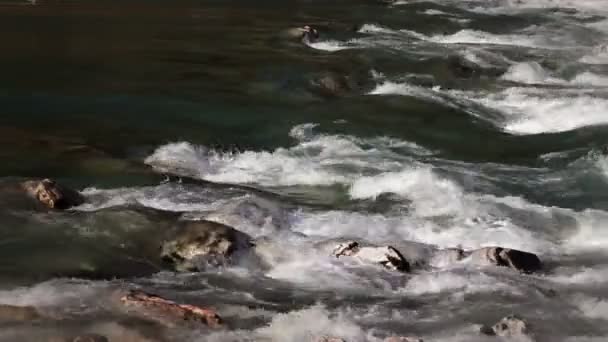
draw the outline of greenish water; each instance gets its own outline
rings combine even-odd
[[[0,1],[0,247],[0,304],[34,305],[65,321],[15,324],[0,322],[0,341],[41,341],[53,336],[86,330],[105,334],[120,342],[119,328],[103,324],[127,319],[105,299],[112,288],[141,287],[179,301],[215,307],[230,325],[220,332],[185,327],[153,329],[138,321],[134,329],[168,341],[310,341],[318,335],[340,336],[349,341],[379,341],[391,334],[417,335],[428,341],[491,341],[477,333],[479,324],[489,324],[510,313],[520,313],[535,325],[537,341],[600,341],[606,338],[608,263],[607,247],[608,162],[606,158],[608,94],[607,6],[600,1],[404,1],[393,4],[377,1],[126,1]],[[548,265],[542,275],[524,276],[506,271],[460,265],[446,268],[422,268],[409,275],[397,275],[367,266],[339,262],[325,255],[319,245],[347,237],[409,249],[408,243],[423,245],[412,254],[424,255],[426,249],[454,247],[469,249],[497,245],[536,252]],[[269,239],[272,262],[262,270],[248,264],[190,274],[174,274],[159,260],[158,246],[165,232],[179,217],[220,219],[258,239]],[[45,212],[11,190],[22,179],[50,177],[84,192],[89,203],[68,212]],[[309,24],[319,30],[320,40],[311,44],[284,37],[285,30]],[[337,82],[337,91],[325,89],[318,84],[326,76]]]

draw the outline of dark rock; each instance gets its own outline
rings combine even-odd
[[[214,310],[204,308],[192,305],[178,304],[174,302],[155,295],[146,293],[142,291],[131,291],[119,298],[120,302],[130,311],[167,325],[172,325],[176,322],[188,322],[202,324],[212,328],[217,328],[222,326],[222,320]]]
[[[480,329],[482,333],[488,335],[493,335],[503,337],[519,337],[527,335],[529,329],[528,325],[524,320],[519,317],[515,315],[510,315],[502,319],[497,323],[490,327],[488,326],[484,326]]]
[[[391,246],[375,247],[377,246],[361,246],[357,241],[350,241],[336,246],[332,254],[338,258],[343,256],[354,257],[362,261],[379,264],[390,270],[396,270],[404,272],[410,272],[410,265],[409,263],[398,250]]]
[[[161,251],[161,258],[165,261],[173,264],[177,271],[194,271],[204,269],[209,265],[214,266],[220,266],[232,263],[240,256],[249,252],[253,246],[250,236],[231,227],[219,223],[208,221],[182,221],[177,224],[170,235],[172,235],[162,244]]]
[[[334,97],[343,96],[347,94],[352,92],[355,87],[353,83],[350,78],[344,75],[334,72],[329,72],[311,80],[310,83],[310,88],[312,92],[325,97]]]
[[[83,204],[85,201],[84,197],[78,192],[60,185],[54,181],[49,179],[45,179],[41,180],[32,180],[23,182],[22,186],[28,195],[35,199],[49,208],[54,209],[66,209]]]
[[[493,265],[497,266],[508,267],[524,273],[529,273],[538,271],[542,268],[542,264],[539,258],[535,254],[518,250],[499,247],[485,247],[471,252],[472,263],[482,265]]]

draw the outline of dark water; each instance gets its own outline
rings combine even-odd
[[[465,1],[306,1],[0,1],[0,182],[3,189],[27,178],[51,177],[84,192],[89,202],[68,212],[47,212],[4,189],[0,195],[0,304],[35,305],[55,320],[0,324],[1,341],[43,341],[53,336],[86,331],[108,335],[111,341],[309,341],[329,334],[351,341],[380,341],[388,335],[416,335],[427,341],[492,341],[498,338],[479,336],[479,327],[516,312],[531,322],[536,341],[604,341],[608,335],[608,229],[608,160],[606,156],[608,114],[608,6],[602,0]],[[469,249],[495,245],[537,252],[547,267],[541,275],[523,275],[509,271],[461,264],[416,270],[409,276],[330,258],[323,246],[346,238],[399,247],[421,257],[427,249],[453,247]],[[159,260],[158,247],[165,231],[178,219],[204,218],[223,222],[267,242],[264,252],[270,266],[262,269],[248,264],[196,273],[174,274]],[[181,326],[166,328],[133,321],[111,305],[111,290],[138,287],[174,300],[217,308],[228,328],[218,331]],[[308,45],[284,37],[284,30],[308,24],[318,29],[321,40]],[[318,85],[323,78],[336,80],[339,89],[328,90]]]

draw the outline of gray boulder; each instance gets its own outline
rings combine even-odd
[[[193,271],[202,270],[209,266],[221,266],[234,263],[239,257],[249,253],[253,245],[250,236],[226,225],[209,221],[182,221],[177,224],[163,243],[161,247],[161,258],[165,261],[170,263],[179,271]]]

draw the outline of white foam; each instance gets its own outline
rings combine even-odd
[[[541,65],[536,62],[525,62],[516,64],[510,67],[507,71],[501,78],[509,81],[530,84],[555,83],[557,80],[550,77],[548,73],[543,69]]]
[[[394,34],[398,32],[396,31],[379,25],[373,24],[365,24],[361,26],[361,27],[358,31],[359,33],[376,34],[374,33],[389,34]]]
[[[585,86],[608,87],[608,77],[603,76],[599,75],[589,72],[584,72],[579,74],[573,78],[570,82],[571,84]]]
[[[434,294],[444,292],[457,292],[461,295],[464,294],[502,291],[514,294],[518,292],[516,288],[489,275],[482,273],[476,272],[472,274],[466,273],[459,273],[451,271],[437,271],[417,275],[411,278],[405,287],[399,290],[404,294],[417,296],[427,294]]]
[[[343,42],[336,40],[327,40],[323,41],[319,41],[312,43],[308,43],[307,45],[312,48],[316,49],[330,52],[334,52],[348,49],[352,49],[358,47],[353,43],[356,41]]]
[[[482,97],[470,97],[468,98],[486,106],[503,112],[506,116],[506,122],[501,124],[506,131],[517,134],[532,134],[567,131],[582,127],[604,124],[608,123],[608,118],[605,114],[608,109],[608,100],[595,96],[583,94],[574,94],[566,92],[560,94],[555,91],[551,93],[541,89],[518,88],[516,87],[507,89],[499,93],[486,95]]]
[[[351,342],[374,342],[379,340],[374,338],[341,312],[333,313],[321,305],[316,305],[302,310],[276,315],[268,326],[261,328],[256,331],[262,338],[266,338],[273,341],[309,342],[321,337],[339,337]]]
[[[605,320],[608,319],[608,300],[604,300],[597,298],[593,298],[586,296],[576,296],[573,302],[585,316],[594,319],[601,319]]]
[[[429,40],[436,43],[449,44],[480,44],[503,45],[513,46],[534,47],[546,47],[547,43],[540,37],[529,35],[500,35],[492,34],[487,32],[467,29],[464,29],[450,35],[436,35],[429,38]]]
[[[383,137],[362,140],[348,136],[313,134],[314,125],[303,125],[292,129],[291,136],[299,139],[299,144],[289,148],[278,148],[272,152],[264,151],[246,151],[238,153],[224,153],[197,146],[184,142],[167,144],[158,148],[145,162],[160,171],[199,178],[219,183],[246,183],[270,186],[314,185],[348,184],[360,177],[362,170],[370,172],[382,172],[401,168],[408,161],[390,150],[397,146],[401,148],[410,148],[417,155],[424,152],[420,146]]]
[[[363,177],[354,182],[350,189],[349,193],[352,198],[359,199],[372,199],[383,193],[394,193],[400,195],[413,201],[413,208],[416,215],[423,216],[437,216],[462,213],[467,209],[461,206],[464,195],[464,191],[456,184],[452,181],[436,176],[429,167],[410,169],[398,172],[391,172],[385,173],[375,176]]]

